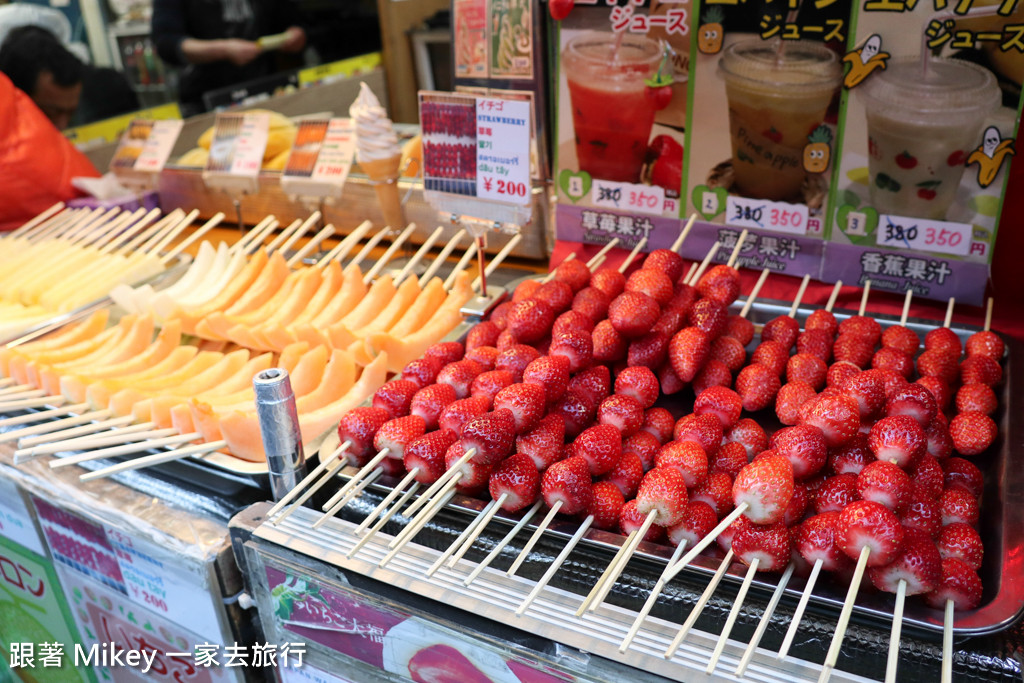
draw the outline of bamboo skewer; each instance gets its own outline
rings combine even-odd
[[[513,576],[529,554],[540,538],[544,531],[550,524],[561,507],[563,501],[557,500],[542,520],[540,524],[531,536],[505,574],[510,577]]]
[[[293,500],[321,474],[330,466],[333,461],[343,455],[351,445],[350,441],[346,441],[318,463],[317,467],[310,472],[294,487],[279,500],[266,514],[266,518],[270,520],[287,505]]]
[[[383,469],[378,469],[373,472],[326,511],[313,525],[313,529],[318,529],[330,519],[334,516],[352,500],[361,494],[367,487],[373,483],[383,475]]]
[[[146,214],[139,220],[124,230],[121,234],[113,236],[113,239],[102,247],[99,252],[102,256],[115,251],[122,244],[130,240],[132,236],[138,234],[157,219],[161,213],[159,209],[155,208]]]
[[[484,569],[490,565],[518,533],[524,528],[540,509],[543,504],[543,500],[538,500],[506,535],[476,567],[463,582],[464,586],[469,586],[479,575]]]
[[[88,403],[80,403],[27,414],[8,418],[0,419],[0,427],[7,427],[44,421],[56,416],[70,414],[86,409],[91,405]]]
[[[416,228],[415,223],[410,223],[395,239],[375,265],[367,272],[363,279],[364,284],[369,284],[381,271]]]
[[[866,280],[863,289],[860,305],[858,312],[858,316],[864,316],[866,309],[867,302],[871,286],[871,280]]]
[[[826,683],[829,679],[837,661],[843,638],[851,616],[855,599],[860,586],[870,553],[870,547],[865,545],[861,552],[849,585],[849,589],[821,672],[817,683]]]
[[[754,557],[748,568],[722,631],[714,649],[706,670],[709,675],[713,673],[722,654],[732,629],[760,563],[760,558]]]
[[[616,581],[623,571],[655,520],[657,515],[656,510],[652,510],[647,516],[643,524],[633,536],[632,540],[624,547],[624,551],[612,567],[595,597],[587,608],[587,611],[595,611],[607,597]]]
[[[151,429],[156,425],[150,422],[135,424],[131,424],[107,431],[72,438],[50,440],[44,437],[42,441],[33,443],[25,448],[31,456],[50,455],[63,451],[86,450],[113,445],[119,445],[148,438],[157,430]],[[27,438],[23,443],[31,441]]]
[[[843,284],[842,280],[838,280],[835,284],[828,300],[827,304],[825,308],[826,312],[831,312],[840,292],[841,288]]]
[[[780,660],[784,659],[794,639],[806,607],[823,565],[823,560],[816,560],[806,581],[805,588],[803,592],[792,617],[790,625],[778,652],[777,657]]]
[[[151,248],[147,249],[145,244],[141,251],[155,256],[159,254],[182,232],[198,217],[198,210],[192,210],[181,222],[174,226],[158,241]]]
[[[506,492],[501,494],[498,499],[491,501],[495,504],[484,509],[474,521],[475,527],[473,531],[468,534],[461,544],[460,548],[452,554],[451,558],[447,564],[448,568],[453,568],[461,558],[475,542],[482,532],[505,503],[508,497],[508,493]]]
[[[424,515],[411,523],[403,532],[405,538],[394,546],[390,551],[380,562],[378,566],[382,568],[396,556],[413,537],[433,518],[434,514],[444,507],[454,496],[456,492],[453,488],[443,494],[429,507],[424,510]]]
[[[610,250],[618,245],[620,240],[617,236],[607,243],[587,262],[587,266],[591,271],[595,270],[597,265],[607,254]]]
[[[646,236],[640,240],[620,266],[618,269],[620,273],[625,273],[628,268],[647,244],[648,238]]]
[[[758,295],[770,272],[769,268],[764,268],[747,298],[744,305],[738,316],[745,319]]]
[[[335,233],[336,229],[332,224],[328,224],[318,232],[300,249],[287,261],[287,265],[292,268],[299,264],[320,245],[319,244]]]
[[[462,532],[437,559],[427,571],[426,575],[429,579],[458,549],[462,547],[473,533],[478,529],[483,519],[493,510],[497,510],[497,500],[491,500]]]
[[[271,215],[267,215],[249,230],[229,248],[232,252],[241,251],[247,251],[263,241],[272,228],[269,231],[267,226],[276,225],[276,219]]]
[[[355,535],[361,535],[372,522],[411,484],[419,470],[418,466],[409,471],[401,481],[393,487],[389,492],[381,501],[364,519],[354,530]],[[389,517],[397,511],[397,506],[390,511]]]
[[[303,224],[302,219],[295,219],[290,223],[267,245],[261,249],[269,255],[279,251],[283,254],[285,250],[282,247],[300,228]],[[259,250],[262,243],[270,233],[264,229],[263,233],[259,240],[254,239],[252,243],[246,247],[246,251],[251,253]]]
[[[21,226],[10,233],[8,237],[13,239],[22,236],[38,227],[46,224],[50,219],[63,210],[65,206],[62,201],[58,201],[45,210],[28,221]]]
[[[144,451],[166,446],[176,446],[187,443],[203,437],[201,433],[189,433],[152,439],[99,449],[73,457],[74,461],[70,463],[71,457],[54,462],[67,464],[65,466],[92,460],[110,458]],[[51,463],[51,469],[62,465]]]
[[[222,212],[218,212],[199,228],[177,245],[170,250],[166,255],[161,258],[161,263],[166,264],[170,262],[197,240],[219,224],[223,220],[225,216]]]
[[[445,229],[439,225],[428,237],[399,273],[394,279],[396,287],[408,277],[424,258],[433,246],[440,238]]]
[[[0,435],[0,443],[6,443],[36,435],[47,433],[52,433],[65,428],[90,422],[95,419],[101,419],[112,414],[109,410],[86,413],[36,425],[5,433]]]
[[[903,308],[901,313],[900,324],[901,326],[905,326],[908,318],[910,306],[913,294],[913,290],[908,290],[906,293]]]
[[[477,249],[477,242],[473,240],[463,256],[452,271],[442,287],[446,290],[450,290],[453,285],[458,274],[467,267],[472,258],[476,255]]]
[[[106,477],[126,471],[131,471],[172,461],[195,455],[206,455],[228,445],[224,440],[200,444],[167,452],[134,459],[105,468],[81,475],[80,480],[84,482]]]
[[[290,236],[280,247],[279,251],[283,254],[287,253],[308,230],[320,220],[321,214],[319,211],[314,211]]]
[[[541,579],[537,583],[520,606],[514,611],[517,617],[522,616],[543,589],[550,581],[558,570],[562,566],[569,554],[575,547],[592,524],[594,520],[593,515],[588,515],[583,521],[576,532],[565,545],[562,550],[550,565]]]
[[[680,628],[672,642],[666,650],[663,655],[667,660],[672,657],[694,624],[720,583],[722,578],[732,562],[734,556],[731,548],[722,560],[716,572],[692,609],[687,619]]]
[[[408,489],[391,509],[383,515],[380,518],[363,538],[347,553],[346,557],[351,558],[369,542],[384,526],[398,510],[408,502],[408,501],[420,487],[419,482],[415,482],[413,486]]]
[[[351,265],[358,267],[362,262],[385,236],[386,236],[389,231],[388,227],[383,229],[374,234],[357,254],[350,264]]]
[[[637,618],[634,622],[629,632],[620,645],[619,650],[620,653],[625,653],[639,631],[644,619],[646,619],[654,605],[657,597],[662,591],[666,583],[665,575],[669,566],[679,559],[680,556],[687,546],[687,541],[683,540],[675,549],[673,553],[655,586],[654,590],[645,602]]]
[[[679,235],[670,248],[671,251],[677,253],[687,238],[696,220],[697,213],[691,214]]]
[[[55,395],[53,396],[32,397],[11,401],[0,401],[0,412],[7,411],[52,406],[57,407],[66,402],[66,398],[62,395]]]
[[[114,456],[104,452],[108,449],[93,450],[59,459],[51,460],[48,464],[51,469],[66,467],[84,462]],[[167,444],[160,444],[148,441],[150,439],[161,439],[165,437],[172,437],[176,435],[178,430],[174,428],[166,428],[133,434],[130,440],[141,446],[140,451],[148,448]],[[121,444],[129,443],[122,438],[116,443]],[[96,446],[104,445],[97,442]],[[71,448],[61,450],[73,450]]]
[[[802,280],[797,293],[793,300],[788,316],[795,319],[795,317],[802,299],[806,291],[811,276],[807,273]]]
[[[452,237],[434,260],[431,265],[419,280],[420,287],[423,287],[427,285],[458,245],[458,244],[467,233],[465,229],[461,229]]]
[[[336,260],[343,261],[354,247],[370,229],[373,224],[367,220],[359,225],[316,263],[315,267],[320,268],[326,267],[331,261]]]

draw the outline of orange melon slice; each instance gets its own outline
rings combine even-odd
[[[114,378],[109,378],[92,382],[87,387],[85,393],[85,400],[89,402],[93,409],[99,409],[106,408],[113,393],[137,381],[141,381],[175,372],[186,365],[196,356],[198,349],[193,346],[182,346],[175,349],[163,360],[144,370]]]
[[[317,388],[297,399],[296,404],[298,413],[310,412],[330,403],[345,394],[355,383],[357,374],[356,365],[350,354],[345,351],[336,349],[331,352],[331,357],[327,365],[321,381]]]
[[[0,348],[0,375],[9,376],[9,362],[12,357],[19,356],[23,357],[43,352],[71,346],[99,334],[106,326],[109,316],[109,309],[104,308],[92,314],[83,322],[66,325],[40,339],[15,346],[5,347]]]
[[[197,325],[197,334],[212,339],[228,339],[227,332],[231,327],[240,324],[252,325],[267,318],[285,302],[307,271],[289,272],[287,265],[282,261],[283,257],[272,258],[270,264],[258,280],[252,284],[249,292],[227,310],[211,313],[201,325]]]
[[[265,251],[259,250],[250,260],[234,279],[215,296],[202,305],[186,310],[177,310],[168,315],[169,319],[176,318],[182,320],[182,330],[187,334],[195,334],[197,324],[207,316],[215,311],[226,309],[246,293],[249,288],[266,266],[269,260]]]
[[[143,400],[157,392],[169,389],[205,371],[216,364],[223,358],[223,354],[212,352],[200,352],[191,360],[176,371],[160,377],[134,383],[111,394],[108,406],[117,417],[132,414],[135,403]]]
[[[446,293],[443,287],[443,281],[439,278],[432,278],[419,294],[416,299],[403,314],[386,332],[397,338],[404,338],[422,327],[437,311],[443,304],[446,298]],[[369,336],[370,333],[350,344],[348,349],[360,366],[365,366],[373,360],[367,349],[364,338]]]
[[[320,285],[306,306],[292,320],[282,320],[274,324],[263,325],[255,331],[258,337],[266,344],[266,348],[278,351],[297,339],[290,328],[299,325],[307,323],[320,313],[339,292],[342,285],[343,276],[340,264],[335,260],[323,268]]]
[[[298,280],[286,299],[282,302],[266,317],[256,322],[237,325],[229,331],[227,337],[245,346],[267,350],[274,350],[272,346],[264,339],[261,333],[262,329],[281,325],[295,318],[307,307],[322,283],[321,272],[317,269],[308,269],[302,272],[302,277]],[[245,331],[240,334],[237,331],[239,327],[244,327]]]
[[[37,354],[30,358],[12,358],[9,365],[10,376],[14,378],[18,384],[25,384],[30,382],[30,378],[39,379],[35,367],[40,364],[46,365],[84,357],[117,341],[124,332],[124,328],[118,327],[111,327],[90,338],[67,347]]]
[[[342,322],[336,323],[328,328],[327,334],[333,348],[346,349],[356,341],[374,332],[383,332],[390,328],[413,303],[421,291],[418,282],[415,278],[408,278],[397,289],[389,302],[377,313],[372,320],[360,327],[352,328]]]
[[[343,283],[337,294],[322,311],[309,321],[295,324],[291,329],[297,340],[304,340],[312,345],[327,344],[326,338],[319,334],[318,330],[323,329],[347,316],[364,298],[367,292],[367,288],[362,279],[363,275],[358,267],[350,265],[343,270]]]
[[[249,351],[239,350],[224,356],[214,365],[190,379],[172,388],[151,394],[150,398],[138,402],[133,408],[133,414],[139,422],[152,421],[162,428],[171,425],[170,410],[173,406],[186,401],[190,398],[201,394],[226,382],[231,382],[249,360]]]
[[[87,370],[125,361],[140,355],[150,346],[155,326],[152,316],[141,316],[136,320],[115,345],[100,356],[91,355],[82,359],[38,368],[40,385],[52,396],[61,392],[60,381],[62,375],[79,370]]]
[[[267,353],[251,359],[243,367],[231,380],[205,392],[197,398],[205,400],[210,399],[244,390],[247,386],[250,392],[252,391],[251,381],[253,376],[273,366],[273,354]],[[170,425],[181,433],[190,433],[196,431],[190,409],[189,400],[179,401],[169,408]],[[154,403],[154,416],[159,419],[158,411],[161,409]],[[245,381],[245,385],[240,385],[234,381],[240,378]]]

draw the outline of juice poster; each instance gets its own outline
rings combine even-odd
[[[485,78],[488,74],[487,25],[487,0],[453,0],[454,51],[455,73],[457,78]]]
[[[648,237],[648,249],[670,246],[679,232],[683,182],[683,148],[687,107],[692,3],[688,2],[633,2],[624,4],[578,3],[568,17],[559,23],[556,92],[555,176],[558,199],[557,239],[600,244],[619,238],[619,246],[629,248]]]
[[[489,0],[490,8],[490,78],[527,79],[533,78],[533,43],[532,0]]]
[[[941,12],[935,3],[912,3],[901,0],[862,0],[844,60],[844,123],[823,278],[861,284],[870,278],[873,288],[899,292],[910,290],[923,297],[981,303],[995,241],[1002,197],[1017,128],[1021,84],[1024,79],[1024,8],[991,0],[976,0],[947,5]],[[1004,4],[1011,15],[998,14]]]
[[[850,28],[851,1],[847,0],[826,3],[802,2],[731,3],[708,0],[695,6],[691,91],[686,147],[686,213],[696,212],[702,221],[684,246],[685,255],[699,259],[717,238],[728,249],[744,228],[750,231],[740,253],[740,263],[748,268],[767,268],[792,275],[819,274],[828,201],[832,180],[842,72],[841,60]]]

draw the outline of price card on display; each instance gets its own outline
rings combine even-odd
[[[153,187],[156,183],[156,176],[164,167],[176,142],[184,123],[181,119],[161,120],[135,119],[131,122],[123,135],[110,164],[110,169],[125,186]]]
[[[663,187],[606,181],[594,179],[591,194],[591,201],[596,207],[627,210],[631,212],[659,216],[666,210],[673,206],[678,211],[678,201],[673,199],[666,199]]]
[[[730,195],[727,200],[726,215],[725,219],[727,224],[738,227],[766,230],[796,235],[804,235],[808,232],[809,222],[809,212],[806,205],[747,198]]]
[[[252,112],[232,114],[218,114],[208,160],[203,176],[208,186],[230,192],[256,193],[258,186],[257,180],[267,143],[270,120],[269,113]]]
[[[43,544],[32,517],[18,488],[13,482],[5,479],[0,479],[0,535],[28,549],[41,555],[46,554]]]
[[[970,254],[973,230],[970,224],[922,219],[883,214],[879,218],[876,234],[876,243],[880,246],[895,247],[935,253],[942,253],[963,256]]]
[[[354,160],[355,148],[355,134],[354,125],[350,117],[302,121],[299,125],[295,142],[281,177],[282,190],[287,194],[319,198],[340,197]]]
[[[524,101],[479,97],[476,102],[477,144],[476,155],[477,177],[477,196],[524,205],[531,203],[530,162],[530,139],[531,121],[530,102]]]

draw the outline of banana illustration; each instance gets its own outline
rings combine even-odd
[[[862,47],[851,51],[843,57],[843,61],[850,63],[850,69],[844,79],[844,84],[847,89],[851,89],[860,84],[870,74],[877,68],[886,69],[886,60],[891,56],[885,52],[881,52],[881,37],[877,34],[873,34],[867,39]]]
[[[1005,158],[1015,154],[1013,147],[1014,140],[1011,138],[1003,140],[999,131],[995,126],[990,126],[985,131],[982,145],[973,151],[967,159],[966,165],[978,163],[978,182],[981,188],[986,188],[993,182]]]

